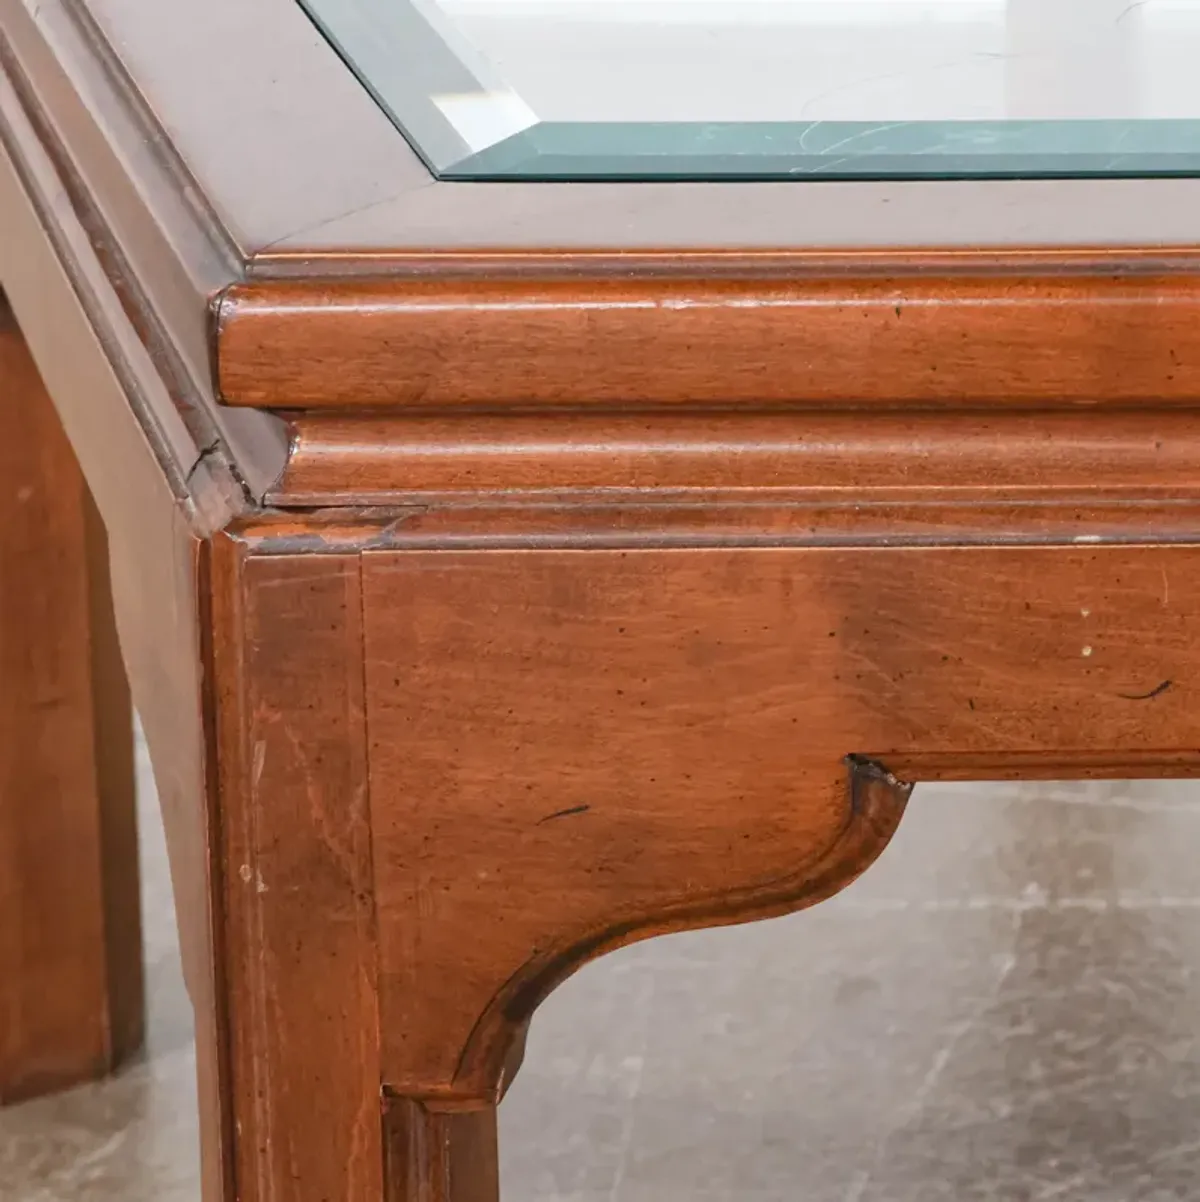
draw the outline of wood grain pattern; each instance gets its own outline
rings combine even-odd
[[[800,262],[793,276],[667,278],[408,278],[335,284],[300,280],[234,286],[220,304],[218,387],[226,404],[292,409],[390,407],[400,409],[757,406],[1052,405],[1193,404],[1200,400],[1200,292],[1195,275],[1129,272],[1115,255],[1108,274],[1002,274],[985,260],[962,264],[955,275],[806,275]]]
[[[664,930],[736,921],[797,908],[845,883],[880,851],[901,812],[904,792],[891,776],[883,797],[856,802],[841,757],[853,751],[911,781],[956,774],[1140,775],[1152,763],[1180,776],[1200,772],[1192,719],[1197,700],[1200,548],[1144,545],[1129,547],[780,548],[367,551],[364,566],[367,696],[379,919],[384,1080],[400,1094],[463,1101],[497,1096],[508,1048],[549,988],[584,961],[612,946]]]
[[[561,414],[551,420],[531,414],[422,416],[297,413],[291,416],[292,452],[286,470],[267,496],[273,505],[384,505],[480,494],[623,491],[627,503],[684,491],[753,493],[762,499],[785,492],[828,504],[847,499],[1003,500],[1102,492],[1109,497],[1191,496],[1199,482],[1194,468],[1200,453],[1200,416],[1186,411],[1143,410],[1108,414],[1101,425],[1090,412],[879,413],[866,420],[856,413]]]
[[[223,921],[224,983],[231,1061],[227,1097],[233,1112],[232,1197],[242,1202],[309,1202],[323,1198],[381,1202],[383,1165],[371,836],[365,746],[358,558],[253,557],[235,540],[222,537],[215,543],[213,668],[217,684],[218,807],[223,838],[219,894]]]
[[[176,0],[168,17],[139,0],[0,0],[0,272],[109,527],[116,611],[163,798],[190,990],[197,1009],[205,1202],[496,1202],[495,1114],[532,1015],[549,990],[586,960],[639,937],[789,911],[829,896],[875,859],[900,821],[913,779],[1196,773],[1199,608],[1200,180],[783,186],[436,185],[289,0]],[[284,474],[281,424],[258,407],[285,411],[294,439]],[[229,409],[214,406],[210,350]]]
[[[497,1202],[499,1195],[499,1175],[496,1108],[489,1106],[473,1111],[436,1111],[411,1098],[388,1098],[385,1110],[388,1191],[387,1202]]]
[[[0,655],[0,917],[0,1104],[103,1075],[138,1048],[144,1025],[131,703],[116,641],[104,534],[73,455],[9,309],[0,295],[0,394],[6,433],[0,445]]]

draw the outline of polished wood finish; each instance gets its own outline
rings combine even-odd
[[[856,412],[632,414],[560,414],[551,422],[538,415],[391,416],[296,413],[288,415],[293,448],[286,469],[266,497],[271,505],[290,507],[333,503],[348,506],[416,503],[424,494],[451,495],[588,492],[594,490],[727,493],[769,487],[771,495],[834,505],[847,500],[1001,500],[1061,497],[1084,490],[1096,500],[1100,481],[1108,498],[1197,495],[1195,465],[1200,454],[1200,415],[1190,410],[1145,409],[1107,414],[1101,431],[1088,411],[876,413],[869,422]]]
[[[131,705],[116,640],[104,533],[70,448],[10,312],[0,296],[0,391],[5,421],[0,460],[5,500],[0,509],[0,785],[0,1104],[109,1073],[140,1044],[143,1021],[142,977]]]
[[[496,1202],[499,1192],[496,1110],[493,1106],[474,1111],[439,1112],[411,1099],[388,1099],[385,1110],[385,1127],[387,1135],[388,1202]]]
[[[827,895],[869,864],[901,817],[875,761],[908,779],[1007,772],[1011,755],[1046,772],[1117,771],[1160,757],[1180,772],[1200,769],[1192,743],[1196,662],[1189,634],[1200,616],[1190,596],[1200,561],[1192,551],[1150,547],[893,549],[759,548],[573,550],[568,535],[554,548],[368,552],[363,572],[385,1079],[395,1090],[451,1097],[497,1096],[510,1041],[552,986],[589,957],[649,933],[781,913]],[[845,753],[856,758],[847,791]]]
[[[218,792],[223,838],[218,882],[225,967],[225,1001],[230,1051],[233,1195],[241,1202],[288,1202],[320,1198],[381,1199],[383,1179],[377,968],[362,657],[360,574],[356,557],[253,557],[238,538],[216,542],[212,589]]]
[[[0,277],[106,525],[116,623],[162,796],[188,985],[196,1009],[205,1202],[496,1202],[496,1113],[538,1005],[567,974],[614,947],[666,931],[749,920],[818,903],[866,869],[889,842],[915,781],[956,778],[1200,775],[1195,728],[1200,581],[1200,253],[1200,180],[886,184],[445,184],[434,182],[290,0],[173,0],[0,0]],[[46,558],[71,497],[56,492],[39,533],[0,521],[28,558]],[[8,629],[29,622],[28,598],[0,585]]]
[[[1200,400],[1200,366],[1188,349],[1200,336],[1200,287],[1192,272],[1143,271],[1116,254],[1079,271],[1069,256],[1059,264],[1018,256],[963,260],[954,274],[892,270],[864,258],[855,270],[812,269],[801,255],[788,264],[733,259],[719,276],[629,278],[611,271],[567,278],[398,279],[341,286],[293,282],[236,286],[222,300],[218,382],[227,404],[285,408],[382,407],[434,410],[466,408],[840,405],[844,406],[1192,403]]]

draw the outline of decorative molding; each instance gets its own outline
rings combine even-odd
[[[741,889],[733,888],[711,897],[692,898],[582,934],[577,934],[530,960],[501,987],[481,1015],[462,1052],[454,1088],[468,1096],[500,1096],[512,1081],[528,1024],[540,1003],[562,982],[588,962],[625,945],[666,933],[741,923],[791,913],[830,898],[851,883],[876,861],[898,828],[914,785],[896,778],[882,763],[853,755],[847,758],[846,818],[833,843],[789,876]]]
[[[1068,498],[1181,498],[1198,492],[1195,466],[1200,460],[1200,412],[1144,409],[1106,415],[1101,432],[1089,411],[885,412],[870,415],[842,412],[708,412],[530,415],[456,414],[439,416],[303,413],[289,415],[291,456],[265,501],[276,507],[430,504],[453,497],[529,499],[556,494],[610,496],[631,501],[706,493],[753,494],[761,501],[785,498],[824,505],[922,501],[967,502]]]
[[[1183,270],[1147,269],[1145,252],[1111,252],[1103,270],[1079,271],[1073,255],[1029,257],[1023,273],[1016,255],[963,257],[953,270],[918,272],[900,266],[894,254],[858,257],[856,269],[818,274],[799,256],[790,275],[761,270],[753,257],[714,276],[588,272],[586,257],[571,277],[498,272],[483,278],[457,275],[452,257],[436,274],[375,279],[262,281],[233,285],[218,306],[218,390],[230,405],[290,409],[389,409],[409,412],[741,408],[1035,407],[1156,405],[1195,406],[1200,400],[1200,278],[1190,255]]]

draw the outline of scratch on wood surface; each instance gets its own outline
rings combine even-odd
[[[1173,685],[1173,681],[1168,679],[1164,681],[1155,688],[1147,692],[1139,694],[1118,693],[1118,697],[1123,699],[1133,701],[1142,701],[1151,700],[1167,692]]]
[[[539,819],[537,825],[541,825],[548,822],[558,819],[582,814],[588,812],[591,807],[587,804],[582,804],[577,806],[557,811]]]

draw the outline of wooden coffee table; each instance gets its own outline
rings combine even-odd
[[[496,1197],[495,1113],[539,1002],[587,959],[662,932],[777,915],[829,897],[872,863],[896,828],[914,780],[1196,775],[1200,763],[1200,194],[1200,116],[1042,122],[1036,72],[1013,83],[1022,38],[1071,29],[1071,0],[1010,2],[1005,79],[1028,120],[956,126],[951,146],[919,115],[894,135],[821,122],[697,127],[533,120],[523,98],[419,43],[430,71],[466,71],[430,102],[386,41],[363,50],[362,23],[412,12],[398,0],[200,0],[0,0],[0,279],[8,304],[0,331],[0,466],[0,1100],[21,1097],[107,1071],[138,1045],[142,1013],[126,669],[161,793],[198,1046],[205,1202],[488,1202]],[[1080,104],[1132,105],[1140,55],[1196,35],[1145,26],[1143,50],[1110,36],[1071,85]],[[599,35],[555,20],[541,27],[561,64]],[[652,22],[641,32],[655,48],[676,36]],[[316,29],[315,15],[377,98]]]

